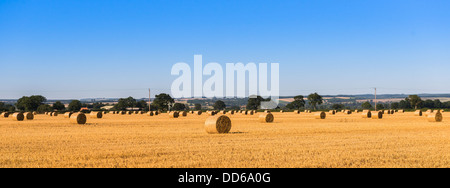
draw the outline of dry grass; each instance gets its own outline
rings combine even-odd
[[[387,115],[381,120],[363,119],[360,114],[345,115],[341,113],[323,120],[315,120],[314,114],[274,113],[275,121],[270,124],[260,123],[257,116],[234,115],[226,114],[231,118],[233,126],[229,134],[210,135],[205,132],[204,126],[207,114],[191,116],[180,119],[172,119],[165,114],[159,116],[135,115],[126,116],[109,114],[104,115],[103,119],[89,119],[86,125],[72,124],[62,116],[53,117],[42,115],[36,115],[33,121],[16,122],[9,118],[0,118],[0,167],[164,167],[187,167],[191,168],[216,167],[258,167],[420,167],[450,167],[450,113],[444,113],[444,120],[440,123],[431,123],[424,117],[418,117],[411,113]]]

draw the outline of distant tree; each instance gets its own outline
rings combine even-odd
[[[437,100],[434,100],[434,108],[443,108],[443,104],[439,99],[435,99]]]
[[[391,108],[394,109],[399,109],[400,105],[398,102],[395,102],[391,104]]]
[[[345,109],[345,105],[343,104],[333,104],[331,108],[334,110],[340,110]]]
[[[405,99],[399,102],[399,108],[402,109],[410,109],[412,108],[411,104],[409,100],[409,98],[405,98]]]
[[[117,101],[119,102],[114,106],[115,109],[120,110],[126,110],[128,108],[132,108],[136,107],[137,103],[135,98],[134,100],[134,98],[130,96],[131,97],[125,98],[121,98]]]
[[[92,104],[92,109],[95,110],[101,110],[102,107],[106,106],[106,105],[100,102],[96,102]]]
[[[53,107],[51,107],[51,106],[47,104],[42,104],[44,105],[40,105],[37,109],[36,111],[39,113],[49,112],[53,111]]]
[[[190,106],[187,104],[185,104],[185,110],[188,111],[190,110]]]
[[[433,100],[427,99],[429,100],[426,100],[422,102],[422,106],[425,108],[432,108],[430,109],[434,108],[434,104],[435,104]]]
[[[11,105],[10,104],[8,111],[11,112],[15,112],[16,111],[16,107]]]
[[[186,107],[184,104],[180,103],[175,103],[172,108],[172,110],[177,111],[183,111],[187,108]]]
[[[38,95],[33,96],[27,97],[25,96],[17,100],[16,106],[19,110],[26,111],[36,111],[39,106],[43,104],[47,100],[45,97]]]
[[[246,108],[248,110],[258,110],[260,108],[262,100],[263,101],[267,101],[270,99],[265,99],[260,96],[255,96],[257,97],[250,97],[248,100],[248,102]]]
[[[412,107],[414,107],[414,109],[418,109],[423,102],[421,98],[417,95],[411,95],[409,96],[409,100],[410,102]]]
[[[314,94],[310,94],[308,97],[308,100],[310,105],[313,106],[314,110],[318,109],[317,108],[317,105],[319,105],[323,104],[323,100],[322,96],[321,96],[317,93],[312,93]]]
[[[226,105],[223,101],[219,100],[215,102],[213,106],[214,109],[217,110],[224,110],[226,107]]]
[[[233,110],[239,110],[242,109],[238,106],[232,106],[228,109]]]
[[[68,108],[68,110],[71,111],[80,111],[80,110],[82,107],[82,103],[78,100],[73,100],[69,103]]]
[[[196,106],[193,108],[197,111],[202,110],[202,105],[198,103],[197,103],[193,106]]]
[[[286,106],[287,109],[291,109],[292,110],[294,109],[298,110],[305,107],[305,103],[306,103],[304,99],[304,96],[300,95],[294,97],[294,101],[290,103],[287,105]]]
[[[366,102],[362,104],[362,108],[366,110],[373,108],[372,107],[372,106],[370,102],[366,101]]]
[[[381,110],[385,109],[385,107],[382,103],[378,103],[376,106],[377,110]]]
[[[161,110],[165,111],[169,109],[169,106],[175,103],[174,99],[169,95],[164,93],[162,93],[158,95],[157,94],[154,101],[152,103],[152,107],[153,105],[157,106],[158,109]]]
[[[65,105],[59,101],[56,101],[53,105],[53,109],[56,110],[61,111],[65,110]]]
[[[141,100],[136,103],[136,107],[141,109],[145,111],[148,111],[148,103],[146,102],[147,101]]]

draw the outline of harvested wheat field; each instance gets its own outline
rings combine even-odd
[[[171,118],[166,114],[155,116],[148,116],[144,114],[135,114],[127,116],[106,113],[101,120],[88,117],[86,125],[73,124],[63,116],[36,115],[32,121],[15,121],[10,118],[0,118],[0,167],[155,167],[160,168],[183,167],[194,168],[213,167],[236,168],[285,167],[289,168],[306,167],[437,167],[450,167],[450,114],[444,113],[442,122],[428,122],[426,117],[414,116],[414,113],[399,113],[391,115],[384,115],[382,119],[365,119],[356,113],[348,115],[341,113],[321,119],[315,119],[314,113],[310,114],[306,113],[297,114],[290,112],[280,113],[272,112],[276,120],[272,123],[260,123],[258,115],[226,114],[232,120],[232,127],[229,134],[208,134],[205,130],[205,120],[210,116],[205,113],[201,115],[188,115],[187,117]]]

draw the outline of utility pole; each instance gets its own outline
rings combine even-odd
[[[375,111],[377,111],[377,88],[373,88],[375,89]]]
[[[148,111],[152,111],[150,107],[151,107],[152,100],[150,98],[150,88],[148,88]]]

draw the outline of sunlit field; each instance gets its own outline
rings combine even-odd
[[[380,120],[361,118],[360,114],[345,115],[341,113],[330,115],[324,120],[315,119],[313,114],[285,112],[287,113],[274,113],[275,119],[274,123],[259,123],[258,118],[259,113],[254,115],[228,115],[232,121],[231,134],[207,134],[203,126],[208,115],[192,115],[171,120],[167,114],[149,117],[145,114],[121,115],[105,114],[102,119],[93,119],[89,117],[86,125],[71,124],[63,115],[52,117],[44,115],[36,115],[33,121],[14,122],[11,118],[0,118],[0,167],[133,167],[170,168],[177,167],[200,168],[279,168],[318,167],[322,168],[339,167],[347,168],[372,167],[450,167],[450,113],[444,113],[443,123],[429,123],[425,117],[418,117],[411,113],[386,115]]]

